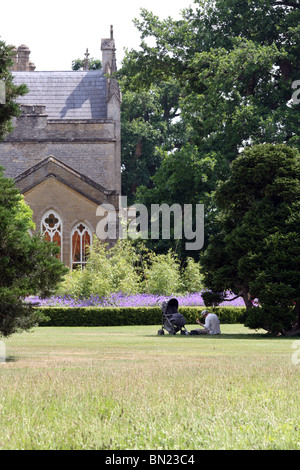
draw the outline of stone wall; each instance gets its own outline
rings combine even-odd
[[[36,230],[41,231],[41,219],[49,210],[53,210],[61,218],[63,229],[63,242],[62,247],[63,261],[70,266],[71,262],[71,233],[76,224],[83,222],[94,235],[99,219],[96,215],[97,207],[103,203],[109,203],[118,209],[119,197],[121,193],[121,138],[120,115],[121,97],[118,83],[115,78],[106,75],[116,72],[115,44],[111,28],[111,38],[102,40],[101,46],[103,71],[34,72],[34,66],[29,60],[30,51],[28,47],[23,45],[16,49],[13,70],[16,85],[27,84],[30,93],[18,99],[23,113],[13,121],[14,131],[0,145],[0,165],[5,168],[5,175],[15,179],[17,185],[32,209]]]
[[[49,155],[55,156],[65,163],[92,179],[109,190],[121,191],[120,155],[120,139],[116,134],[116,129],[119,134],[119,126],[113,119],[99,120],[48,120],[45,106],[32,105],[22,105],[23,114],[14,120],[15,129],[0,146],[0,161],[5,170],[6,176],[14,178]]]
[[[60,216],[62,223],[62,232],[63,236],[62,251],[62,260],[67,265],[71,265],[71,234],[74,227],[77,223],[82,222],[88,226],[92,233],[95,233],[98,221],[96,215],[97,204],[92,202],[77,192],[65,186],[54,178],[50,178],[26,193],[25,197],[27,202],[33,211],[37,231],[41,230],[41,221],[46,209],[49,210],[53,209]]]

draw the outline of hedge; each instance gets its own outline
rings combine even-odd
[[[77,307],[68,308],[66,307],[37,307],[43,318],[39,324],[41,326],[91,326],[114,326],[137,325],[160,325],[162,322],[162,310],[158,307]],[[216,313],[220,320],[221,324],[244,323],[245,308],[233,307],[215,307],[208,310]],[[196,319],[206,307],[180,307],[179,312],[183,314],[188,324],[196,324]]]

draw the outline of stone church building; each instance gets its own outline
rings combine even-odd
[[[102,70],[94,71],[88,70],[88,53],[86,57],[84,71],[35,71],[35,66],[29,59],[30,52],[27,46],[22,45],[16,51],[13,70],[14,84],[26,83],[29,93],[18,99],[23,113],[14,121],[14,130],[0,145],[0,165],[5,168],[5,176],[13,178],[33,211],[33,216],[37,231],[42,232],[47,239],[57,243],[61,248],[61,260],[70,267],[83,267],[86,261],[86,246],[91,244],[99,219],[96,214],[97,207],[104,203],[113,205],[117,211],[121,192],[120,90],[117,81],[109,76],[116,68],[115,44],[112,27],[110,37],[101,41],[102,59]]]

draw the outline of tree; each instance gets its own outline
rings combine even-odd
[[[218,179],[221,179],[224,168],[214,151],[209,154],[203,154],[201,150],[197,146],[191,145],[184,145],[182,149],[179,149],[173,153],[165,152],[162,162],[152,179],[153,183],[153,188],[147,188],[141,185],[137,190],[136,200],[140,203],[147,205],[149,218],[151,214],[151,204],[167,204],[171,206],[175,203],[180,205],[183,212],[185,204],[191,204],[193,208],[193,227],[195,230],[196,225],[195,218],[195,206],[198,204],[204,204],[205,208],[205,246],[207,245],[210,233],[214,231],[213,222],[215,211],[211,201],[211,193],[214,189]],[[159,252],[166,252],[171,248],[175,251],[182,261],[187,257],[199,258],[199,252],[193,250],[187,251],[185,247],[187,240],[183,237],[180,239],[174,239],[174,221],[172,218],[171,223],[170,240],[165,240],[161,238],[158,240],[148,240],[147,245],[152,249]],[[184,227],[182,227],[182,232],[184,235]]]
[[[150,12],[141,10],[141,19],[134,21],[141,35],[140,50],[128,51],[121,73],[126,72],[126,66],[130,62],[130,85],[132,90],[150,92],[153,83],[175,81],[180,89],[177,121],[187,136],[180,147],[160,152],[161,144],[156,151],[162,156],[151,183],[145,184],[140,179],[136,194],[138,202],[148,204],[152,201],[159,203],[167,202],[176,203],[206,203],[206,247],[210,234],[214,232],[213,218],[216,211],[212,204],[211,195],[218,180],[225,180],[230,172],[231,164],[246,146],[263,143],[285,143],[291,147],[300,148],[299,131],[299,105],[291,100],[293,92],[292,84],[299,79],[300,50],[298,46],[300,31],[300,11],[298,1],[289,2],[270,0],[194,0],[194,7],[183,12],[182,19],[175,21],[171,18],[161,20]]]
[[[282,144],[261,144],[245,150],[233,163],[229,178],[218,186],[214,196],[215,203],[220,211],[217,220],[219,232],[211,237],[207,250],[202,254],[201,259],[205,285],[212,293],[203,294],[206,304],[217,304],[228,297],[228,290],[243,298],[247,309],[245,324],[252,328],[263,328],[272,333],[290,334],[294,332],[300,332],[300,237],[299,233],[300,213],[300,155],[296,150]],[[252,302],[256,298],[261,306],[255,309]]]
[[[15,186],[14,181],[3,176],[3,169],[0,168],[0,276],[0,335],[8,336],[18,331],[27,330],[37,323],[39,316],[35,311],[32,304],[25,301],[26,296],[37,295],[45,297],[51,294],[67,270],[57,257],[59,249],[56,245],[46,241],[40,236],[30,236],[30,231],[34,229],[34,225],[32,221],[32,211],[25,203],[23,197]]]
[[[292,146],[298,146],[299,105],[290,103],[292,95],[292,83],[299,78],[300,51],[298,46],[300,31],[300,11],[298,2],[280,2],[273,0],[205,0],[195,0],[195,9],[188,9],[183,12],[183,20],[175,21],[170,18],[162,21],[144,9],[141,14],[142,19],[135,23],[142,37],[141,50],[128,52],[133,64],[132,82],[139,89],[147,87],[156,80],[171,78],[178,80],[182,86],[182,99],[180,103],[183,119],[193,130],[193,142],[205,152],[213,150],[231,162],[246,143],[254,144],[263,142],[276,143],[288,142]],[[155,40],[155,45],[149,46],[146,39],[150,37]]]
[[[152,84],[150,90],[137,90],[131,87],[130,73],[132,66],[130,59],[123,63],[120,82],[122,91],[122,101],[121,114],[122,124],[121,128],[122,150],[122,185],[123,193],[127,195],[129,203],[133,203],[136,198],[136,191],[139,186],[153,187],[152,179],[160,165],[163,158],[164,152],[172,152],[176,149],[181,148],[188,139],[188,133],[182,121],[177,119],[180,114],[179,103],[181,88],[176,80],[160,81]]]
[[[8,46],[4,42],[0,40],[0,80],[5,84],[5,104],[0,104],[0,140],[3,140],[7,134],[13,130],[11,119],[20,114],[20,110],[19,106],[15,101],[18,96],[23,95],[28,92],[26,85],[15,86],[13,83],[13,77],[10,71],[10,68],[13,64],[12,58],[14,53],[12,46]]]
[[[38,321],[38,315],[31,304],[25,302],[26,295],[37,294],[46,296],[50,294],[67,270],[56,257],[59,248],[45,241],[38,236],[30,236],[29,231],[35,229],[32,220],[32,212],[25,202],[12,180],[4,177],[2,168],[0,168],[0,278],[0,335],[8,336],[17,331],[26,330]],[[4,139],[7,133],[13,130],[11,119],[20,114],[20,108],[16,101],[17,97],[24,94],[28,91],[25,85],[17,86],[13,85],[13,78],[10,69],[13,64],[12,57],[14,53],[12,46],[8,46],[0,40],[0,80],[5,84],[5,104],[0,105],[0,140]]]
[[[102,68],[102,64],[100,60],[99,59],[91,58],[89,59],[88,60],[88,70],[99,70]],[[72,70],[76,71],[80,71],[85,70],[85,60],[83,59],[77,59],[72,61]]]

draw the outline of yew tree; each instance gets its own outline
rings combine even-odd
[[[32,236],[35,227],[32,221],[32,212],[17,188],[13,180],[5,177],[3,173],[4,169],[0,166],[0,336],[8,336],[17,331],[27,330],[38,322],[40,316],[35,310],[33,305],[25,300],[27,296],[34,295],[46,296],[52,293],[56,286],[62,279],[67,270],[57,257],[59,250],[57,246],[46,241],[40,235]],[[27,90],[26,85],[14,86],[13,77],[11,72],[13,48],[0,40],[0,78],[5,90],[5,100],[1,100],[0,109],[0,140],[4,139],[6,134],[12,130],[12,118],[21,112],[17,100],[18,96],[25,94]]]
[[[228,292],[232,292],[231,298],[238,296],[243,297],[247,310],[245,324],[251,328],[262,328],[273,334],[300,334],[300,176],[300,156],[298,151],[283,144],[261,144],[247,149],[233,162],[230,175],[226,181],[219,184],[214,195],[214,200],[219,210],[217,221],[218,233],[211,237],[209,244],[201,259],[206,286],[212,293],[204,294],[205,302],[216,305],[228,297]]]
[[[57,257],[59,251],[59,247],[45,240],[39,235],[32,236],[35,227],[32,221],[32,212],[12,180],[3,176],[3,169],[0,168],[0,336],[8,336],[15,332],[29,329],[39,321],[39,314],[34,310],[34,305],[26,301],[26,297],[33,295],[38,295],[42,297],[49,296],[66,273],[67,269]]]

